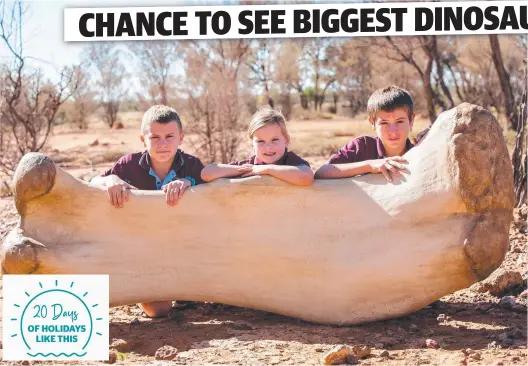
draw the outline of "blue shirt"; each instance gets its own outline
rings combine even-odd
[[[156,174],[152,168],[150,168],[149,174],[155,178],[156,180],[156,189],[159,190],[165,185],[172,181],[176,176],[177,178],[175,171],[173,170],[170,171],[162,182],[161,180]]]

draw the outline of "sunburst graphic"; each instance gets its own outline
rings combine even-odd
[[[64,280],[55,279],[62,276],[53,275],[53,279],[33,281],[33,288],[19,288],[19,296],[14,296],[18,301],[12,304],[9,322],[14,322],[17,326],[9,327],[12,331],[8,337],[20,344],[25,346],[26,353],[29,359],[81,359],[86,356],[88,347],[94,337],[102,337],[104,332],[106,335],[108,322],[103,312],[109,308],[94,299],[101,297],[95,291],[91,292],[77,285],[75,280],[65,280],[76,276],[63,276]]]

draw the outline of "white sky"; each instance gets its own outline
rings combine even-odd
[[[235,0],[209,0],[205,1],[159,0],[150,1],[146,0],[25,0],[30,8],[24,19],[23,37],[24,41],[24,55],[39,60],[34,62],[44,69],[45,75],[52,78],[56,74],[54,70],[66,65],[70,65],[78,62],[80,53],[85,44],[84,42],[63,42],[63,9],[70,7],[100,7],[125,6],[129,7],[136,6],[166,6],[193,5],[231,4],[239,2]],[[5,59],[9,54],[5,45],[0,42],[0,59]],[[343,1],[320,0],[314,2],[329,3],[360,2],[366,0],[353,0]],[[266,1],[254,1],[255,5]],[[8,3],[13,0],[6,0]]]
[[[86,42],[63,42],[63,9],[70,7],[84,7],[141,6],[162,6],[195,5],[227,3],[231,1],[194,1],[162,0],[151,1],[143,0],[26,0],[29,9],[23,21],[24,56],[31,58],[30,64],[43,69],[46,76],[53,79],[57,76],[57,70],[66,65],[71,65],[80,62],[80,54]],[[4,60],[10,56],[7,48],[3,42],[0,45],[0,59]],[[7,0],[9,6],[11,0]]]
[[[46,77],[53,79],[57,79],[58,71],[64,66],[79,63],[81,52],[86,42],[63,42],[63,9],[70,7],[101,7],[164,6],[230,4],[239,2],[235,0],[208,0],[204,1],[176,0],[156,0],[152,1],[146,0],[26,0],[28,7],[28,12],[24,17],[23,28],[24,56],[32,58],[27,62],[34,66],[39,67],[43,70]],[[372,0],[311,0],[320,3],[343,3],[376,2]],[[0,61],[5,61],[11,57],[4,43],[0,40]],[[255,4],[267,2],[254,0]],[[138,82],[130,80],[132,84],[136,84]],[[12,0],[6,0],[9,4]],[[136,85],[130,85],[132,89]]]

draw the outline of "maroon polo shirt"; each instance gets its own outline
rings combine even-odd
[[[290,151],[286,151],[284,155],[276,162],[274,163],[275,165],[296,166],[305,165],[310,167],[310,164],[296,154]],[[235,161],[228,164],[233,165],[242,165],[246,164],[257,165],[265,165],[267,164],[261,161],[254,155],[248,159],[240,161]]]
[[[126,155],[119,159],[112,168],[104,172],[102,176],[116,175],[124,181],[141,190],[157,190],[156,177],[151,174],[152,163],[149,153],[146,151]],[[178,150],[175,156],[171,169],[175,174],[172,180],[187,178],[194,184],[200,184],[205,182],[201,178],[201,171],[204,166],[197,157],[187,154],[180,150]]]
[[[340,149],[328,160],[328,164],[340,164],[358,162],[369,160],[386,158],[386,154],[385,149],[381,140],[379,137],[365,136],[361,136],[352,140]],[[414,145],[407,138],[405,148],[405,152],[411,149]]]

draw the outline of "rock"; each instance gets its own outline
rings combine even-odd
[[[334,365],[347,364],[345,363],[352,364],[358,364],[357,359],[351,347],[343,345],[335,347],[326,354],[323,357],[322,361],[324,365]]]
[[[505,270],[499,269],[490,275],[487,279],[472,286],[470,288],[474,291],[482,293],[489,291],[492,295],[499,296],[506,290],[511,287],[524,284],[522,274],[518,271],[509,270]]]
[[[179,351],[175,348],[171,346],[167,345],[164,346],[159,348],[155,353],[155,359],[158,360],[173,360],[176,356],[178,352]]]
[[[390,356],[389,352],[386,350],[385,350],[381,352],[379,356],[379,357],[384,358],[389,358]]]
[[[3,349],[3,344],[1,340],[0,343],[0,349]]]
[[[112,348],[119,352],[125,353],[130,351],[132,347],[131,346],[129,343],[122,339],[114,339],[109,347]]]
[[[499,344],[498,346],[496,341],[494,341],[490,343],[487,346],[488,349],[497,349],[501,348]]]
[[[391,347],[397,343],[398,343],[398,340],[391,336],[386,336],[388,337],[383,337],[379,339],[380,342],[384,344],[384,346],[383,348],[387,347]]]
[[[111,364],[113,364],[117,362],[117,352],[114,350],[113,350],[109,352],[109,358],[106,362],[105,360],[104,363]]]
[[[3,180],[0,180],[0,196],[8,196],[12,194],[12,190],[8,182]]]
[[[435,349],[438,348],[438,343],[433,339],[426,339],[425,344],[426,347],[429,348]]]
[[[482,357],[480,353],[479,352],[476,352],[472,353],[469,357],[474,360],[478,360],[477,361],[482,359]]]
[[[140,322],[138,318],[134,318],[130,323],[130,325],[138,325]]]
[[[473,353],[473,350],[470,348],[466,348],[468,349],[464,349],[463,348],[462,353],[467,356]]]
[[[112,125],[112,129],[118,130],[119,129],[123,129],[124,127],[123,123],[120,121],[114,121]]]
[[[447,318],[445,314],[441,314],[437,317],[437,321],[441,323],[446,322],[447,320]]]
[[[497,361],[493,363],[492,366],[501,366],[505,364],[501,361]]]
[[[506,296],[502,297],[499,303],[499,306],[505,309],[510,309],[516,305],[517,305],[516,298],[513,296]]]
[[[97,138],[96,140],[94,140],[91,144],[90,142],[89,146],[98,146],[99,144],[99,142]]]
[[[315,347],[315,352],[318,352],[319,353],[324,351],[323,348],[319,347],[317,347],[316,349]]]
[[[354,345],[353,347],[352,345],[352,350],[357,358],[358,359],[364,358],[370,355],[371,353],[371,348],[365,345]]]
[[[27,365],[31,365],[31,362],[27,360],[26,360],[21,363],[21,364],[26,366]]]
[[[502,348],[499,343],[498,345],[496,341],[494,341],[490,343],[489,342],[487,348],[490,349],[498,349]]]
[[[467,365],[467,360],[465,357],[463,358],[459,361],[460,366],[461,365]]]

